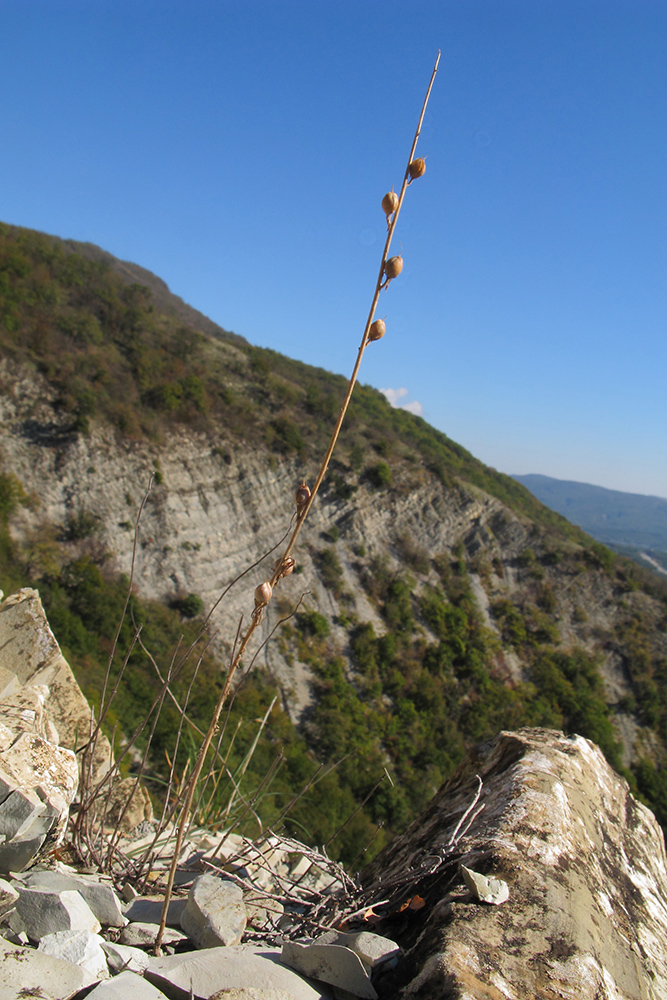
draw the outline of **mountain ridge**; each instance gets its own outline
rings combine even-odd
[[[619,491],[580,482],[559,479],[537,474],[512,476],[525,486],[540,500],[601,541],[614,544],[663,550],[667,549],[667,499],[649,495]]]

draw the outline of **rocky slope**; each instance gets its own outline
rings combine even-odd
[[[159,958],[153,954],[166,891],[165,878],[176,844],[172,822],[136,807],[125,813],[123,836],[112,808],[99,827],[93,819],[85,759],[76,751],[76,734],[87,714],[85,700],[58,648],[34,591],[24,590],[0,602],[0,713],[7,723],[0,730],[0,821],[3,833],[0,866],[0,999],[30,996],[51,1000],[154,998],[331,1000],[335,997],[518,1000],[528,995],[539,1000],[666,1000],[667,862],[661,828],[589,740],[539,728],[505,732],[473,749],[415,822],[356,877],[295,839],[267,830],[257,839],[192,827],[182,843]]]

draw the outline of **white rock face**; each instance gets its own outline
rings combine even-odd
[[[355,996],[372,1000],[377,1000],[377,994],[370,981],[366,967],[357,954],[345,946],[334,944],[316,944],[302,945],[292,941],[283,944],[282,961],[306,976],[330,984]]]
[[[140,974],[145,970],[150,960],[149,955],[138,948],[111,942],[102,941],[102,948],[106,956],[108,966],[116,975],[125,969]]]
[[[3,879],[0,879],[0,917],[11,909],[15,904],[19,896],[19,894],[11,884]]]
[[[0,793],[0,873],[19,871],[58,844],[64,836],[69,810],[79,787],[78,763],[74,751],[85,743],[90,730],[90,708],[62,654],[48,623],[37,591],[26,587],[0,603]],[[145,789],[138,787],[121,825],[125,831],[152,817],[149,799]],[[110,803],[109,820],[116,818],[136,785],[133,779],[115,780],[110,795],[104,799]],[[92,762],[93,782],[99,782],[110,768],[111,752],[108,740],[100,734]]]

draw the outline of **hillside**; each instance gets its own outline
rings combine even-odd
[[[562,728],[594,739],[667,824],[667,781],[662,766],[667,746],[667,589],[641,569],[613,554],[535,499],[521,484],[489,468],[417,416],[392,408],[378,391],[358,385],[327,483],[299,540],[296,572],[280,584],[262,638],[284,617],[290,620],[257,652],[233,710],[241,735],[225,737],[238,767],[257,730],[248,724],[272,708],[248,780],[258,785],[281,747],[285,753],[271,793],[260,806],[265,822],[273,822],[286,798],[316,774],[317,762],[338,767],[315,781],[293,820],[302,835],[324,844],[356,806],[364,805],[330,849],[350,861],[355,842],[373,839],[373,852],[420,810],[473,742],[525,724]],[[213,325],[170,294],[160,280],[99,250],[9,226],[0,227],[0,511],[6,525],[0,543],[1,587],[38,586],[54,629],[87,694],[98,699],[132,564],[135,519],[142,502],[131,602],[112,672],[126,654],[130,662],[112,718],[126,734],[154,695],[157,671],[166,672],[177,648],[195,641],[201,616],[214,609],[201,649],[201,673],[190,694],[194,721],[204,726],[241,616],[252,610],[252,595],[292,517],[294,488],[314,477],[344,391],[345,379],[253,346]],[[154,743],[155,793],[176,722],[168,707]],[[258,560],[258,566],[216,605],[227,584]],[[193,674],[185,672],[176,693],[185,697]],[[141,642],[133,641],[134,623],[142,625]]]
[[[647,554],[662,567],[667,566],[667,500],[662,498],[618,491],[583,483],[560,480],[545,476],[533,474],[513,477],[543,503],[598,540],[625,554],[641,560]]]

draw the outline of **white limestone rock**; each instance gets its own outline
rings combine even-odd
[[[4,879],[0,879],[0,918],[6,913],[13,908],[20,895],[15,887]]]
[[[150,961],[149,956],[143,951],[138,948],[103,940],[101,945],[106,957],[109,969],[115,974],[119,974],[126,969],[132,972],[142,974]]]
[[[156,896],[137,896],[123,909],[124,917],[131,922],[148,923],[160,923],[163,905],[163,898]],[[167,916],[167,925],[181,929],[181,917],[187,905],[187,898],[175,898],[170,900]]]
[[[468,888],[477,901],[495,905],[500,905],[509,898],[509,888],[507,882],[501,879],[489,878],[478,872],[472,870],[461,864],[461,872]]]
[[[152,958],[144,977],[163,990],[172,1000],[189,1000],[191,990],[196,1000],[209,1000],[217,994],[224,996],[224,990],[253,988],[257,990],[283,990],[294,1000],[331,1000],[332,992],[321,984],[308,982],[294,971],[281,964],[279,950],[245,945],[214,948],[160,958]]]
[[[74,798],[78,783],[78,770],[74,753],[27,732],[22,732],[8,748],[0,753],[0,809],[4,808],[1,822],[5,839],[0,845],[0,872],[20,871],[34,858],[40,849],[50,849],[61,841],[65,832],[70,805]]]
[[[401,951],[400,947],[392,940],[380,935],[366,931],[353,933],[331,930],[318,937],[314,943],[319,945],[330,944],[340,945],[350,949],[359,957],[368,970],[372,969],[385,962],[398,956]]]
[[[17,946],[0,937],[0,1000],[16,1000],[21,997],[36,997],[42,1000],[69,1000],[82,989],[94,983],[97,979],[83,968],[58,958],[43,954],[32,948]]]
[[[22,878],[22,882],[26,887],[51,889],[56,891],[63,890],[78,891],[103,926],[124,927],[127,921],[122,912],[120,902],[112,886],[97,879],[84,876],[75,876],[47,869],[33,869]]]
[[[282,951],[282,962],[306,976],[326,983],[368,1000],[377,1000],[378,995],[371,983],[366,967],[357,954],[347,947],[333,944],[312,944],[302,945],[295,942],[285,942]]]
[[[38,952],[68,961],[85,969],[93,976],[98,979],[105,979],[109,977],[106,955],[102,947],[103,939],[98,935],[86,930],[67,930],[44,935],[39,942]]]
[[[159,923],[137,922],[130,922],[121,932],[119,940],[121,944],[133,947],[152,947],[158,934]],[[188,940],[187,935],[172,928],[166,928],[162,939],[164,945],[179,944]]]
[[[247,915],[243,900],[243,893],[240,887],[230,881],[206,874],[196,879],[188,895],[187,905],[180,917],[181,927],[198,948],[211,948],[221,945],[236,945],[240,943],[247,921]]]
[[[554,996],[575,1000],[667,1000],[667,860],[662,832],[651,812],[634,799],[626,782],[612,770],[601,751],[586,739],[543,729],[506,732],[474,748],[420,817],[370,864],[363,874],[365,886],[418,869],[422,859],[446,852],[448,843],[483,782],[479,803],[484,807],[458,844],[442,877],[417,879],[405,891],[425,897],[425,908],[401,925],[399,941],[406,953],[386,975],[381,966],[372,982],[383,1000],[427,1000],[464,995],[470,1000],[501,996],[506,1000],[551,1000]],[[480,906],[454,877],[461,859],[472,870],[490,871],[512,883],[510,901],[502,906]]]
[[[95,934],[100,931],[101,925],[79,893],[71,890],[56,890],[26,887],[20,889],[14,912],[20,921],[20,928],[12,921],[13,930],[24,930],[32,941],[39,941],[45,936],[60,931],[85,930]]]
[[[124,971],[112,979],[98,984],[87,996],[88,1000],[164,1000],[165,994],[136,973],[129,971]]]
[[[212,995],[208,1000],[293,1000],[293,994],[280,989],[258,989],[251,986],[247,987],[224,989]]]

